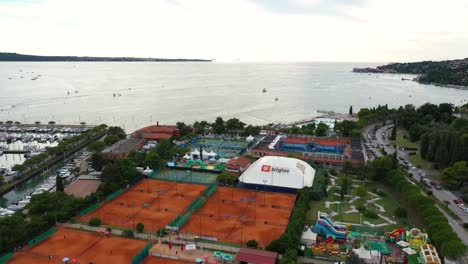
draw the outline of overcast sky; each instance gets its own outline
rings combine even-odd
[[[454,59],[468,57],[468,0],[166,0],[0,0],[0,51],[45,55],[134,56],[139,57],[192,58],[215,58],[221,61],[232,61],[238,59],[242,61],[348,61],[381,62]]]

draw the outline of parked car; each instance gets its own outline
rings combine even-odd
[[[468,214],[468,208],[465,208],[463,209],[466,214]]]
[[[440,190],[442,190],[441,186],[437,185],[436,184],[435,189]]]
[[[456,199],[455,200],[454,198],[453,203],[458,205],[459,203],[460,205],[460,200]]]
[[[462,203],[458,203],[457,206],[463,209],[465,208],[465,205]]]
[[[438,184],[434,181],[430,181],[430,183],[432,186],[436,186]]]

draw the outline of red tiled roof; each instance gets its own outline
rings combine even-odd
[[[226,166],[239,166],[244,168],[251,164],[251,160],[243,156],[241,156],[234,159],[229,160],[226,164]]]
[[[149,140],[170,139],[168,138],[170,138],[174,135],[170,134],[164,133],[141,133],[142,138]]]
[[[139,129],[133,133],[143,132],[141,133],[174,133],[172,132],[178,129],[177,126],[161,125],[151,125],[153,126],[149,126]]]
[[[251,249],[245,248],[241,248],[237,254],[235,260],[237,261],[241,261],[256,264],[272,264],[276,263],[276,258],[277,260],[278,253],[274,252],[258,250]]]

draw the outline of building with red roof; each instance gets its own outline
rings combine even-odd
[[[277,260],[279,254],[275,252],[259,250],[246,248],[241,248],[238,252],[235,258],[236,263],[242,263],[263,264],[275,264]]]
[[[229,160],[225,165],[225,167],[226,171],[234,173],[238,175],[239,175],[248,168],[251,164],[251,160],[243,156],[239,156],[239,157]]]
[[[159,121],[156,125],[153,125],[142,128],[137,130],[131,134],[132,139],[133,138],[139,138],[144,139],[148,141],[159,141],[162,139],[169,139],[172,137],[178,137],[180,136],[180,132],[177,126],[167,125],[159,125]]]

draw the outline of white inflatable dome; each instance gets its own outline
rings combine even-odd
[[[248,167],[248,168],[241,176],[239,180],[244,183],[248,184],[265,185],[300,189],[306,186],[311,187],[315,176],[315,170],[310,165],[300,159],[272,156],[267,156],[261,158]]]

